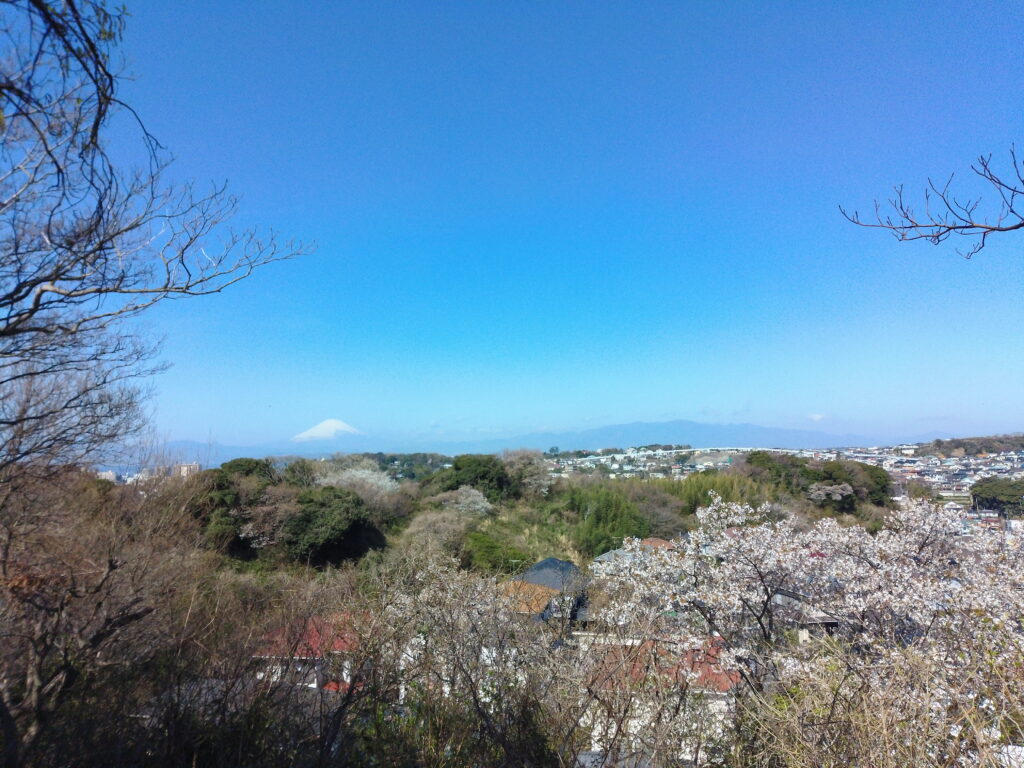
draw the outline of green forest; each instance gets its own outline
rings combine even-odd
[[[952,457],[975,456],[985,454],[1024,450],[1024,434],[1016,433],[1014,434],[979,437],[943,439],[934,440],[921,446],[917,452],[921,455],[933,455],[945,458]]]
[[[200,474],[191,512],[202,528],[204,545],[224,558],[226,567],[252,571],[309,566],[320,568],[427,547],[456,559],[465,568],[486,573],[510,573],[550,556],[584,565],[596,556],[620,546],[624,537],[673,539],[694,527],[696,509],[709,503],[713,495],[777,511],[788,510],[809,521],[828,516],[872,529],[879,526],[890,504],[890,479],[883,469],[851,461],[819,461],[755,450],[726,470],[696,472],[683,479],[610,478],[604,475],[550,477],[542,453],[514,450],[503,455],[342,455],[316,461],[300,458],[278,460],[238,458]]]

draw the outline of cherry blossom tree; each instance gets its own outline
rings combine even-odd
[[[999,531],[978,530],[966,535],[960,517],[918,502],[894,511],[884,528],[874,535],[857,526],[843,528],[830,518],[802,528],[791,519],[772,520],[767,510],[716,500],[698,513],[699,527],[672,549],[648,549],[633,540],[626,545],[627,556],[599,564],[596,569],[613,596],[603,615],[615,625],[649,622],[660,636],[689,649],[716,647],[718,663],[740,680],[732,723],[737,754],[785,757],[787,765],[993,765],[1004,745],[1020,742],[1024,641],[1019,618],[1024,608],[1024,556],[1018,542]]]

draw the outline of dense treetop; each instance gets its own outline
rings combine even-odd
[[[239,457],[200,475],[201,490],[189,506],[194,517],[200,521],[206,546],[223,554],[234,567],[266,569],[335,566],[384,548],[398,552],[425,547],[442,550],[468,568],[488,572],[511,572],[551,555],[584,564],[594,557],[621,545],[623,538],[653,536],[672,540],[694,527],[696,511],[714,498],[794,511],[808,521],[827,516],[877,529],[890,507],[888,475],[882,469],[850,461],[817,461],[755,450],[727,470],[695,472],[684,479],[611,478],[606,475],[552,477],[539,452],[515,451],[496,455],[376,454],[341,455],[321,460],[295,459],[275,461]]]
[[[918,453],[924,455],[933,455],[941,457],[956,457],[1024,450],[1024,434],[1020,433],[981,437],[945,439],[935,440],[920,447]]]

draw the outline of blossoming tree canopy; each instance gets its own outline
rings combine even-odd
[[[964,532],[959,516],[924,503],[910,503],[893,512],[882,530],[875,535],[858,526],[842,527],[829,518],[801,528],[793,519],[770,520],[766,510],[716,499],[699,513],[699,527],[672,549],[652,549],[633,539],[624,544],[629,556],[595,563],[594,570],[611,596],[602,618],[611,625],[650,627],[652,632],[690,649],[706,647],[710,639],[721,648],[718,663],[740,675],[751,720],[777,729],[785,725],[806,731],[810,720],[793,725],[808,700],[831,702],[833,715],[815,728],[853,727],[849,717],[863,701],[888,702],[886,711],[907,729],[925,733],[943,749],[968,750],[977,755],[1019,733],[1024,680],[1019,673],[1024,655],[1020,618],[1024,607],[1024,555],[1017,539],[1001,531]]]

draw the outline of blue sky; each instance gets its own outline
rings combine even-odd
[[[787,3],[153,2],[134,2],[123,48],[133,78],[122,93],[176,157],[175,174],[202,182],[227,180],[243,200],[236,224],[270,225],[283,236],[316,242],[316,254],[269,267],[221,296],[167,304],[145,319],[173,367],[155,381],[155,422],[166,437],[250,444],[291,437],[325,418],[339,418],[370,434],[459,438],[676,418],[879,434],[984,433],[1024,429],[1023,235],[1010,235],[967,262],[948,246],[908,245],[844,222],[838,205],[867,210],[897,182],[917,191],[929,176],[964,175],[978,154],[991,152],[1001,165],[1013,141],[1024,142],[1024,7],[998,3]]]

